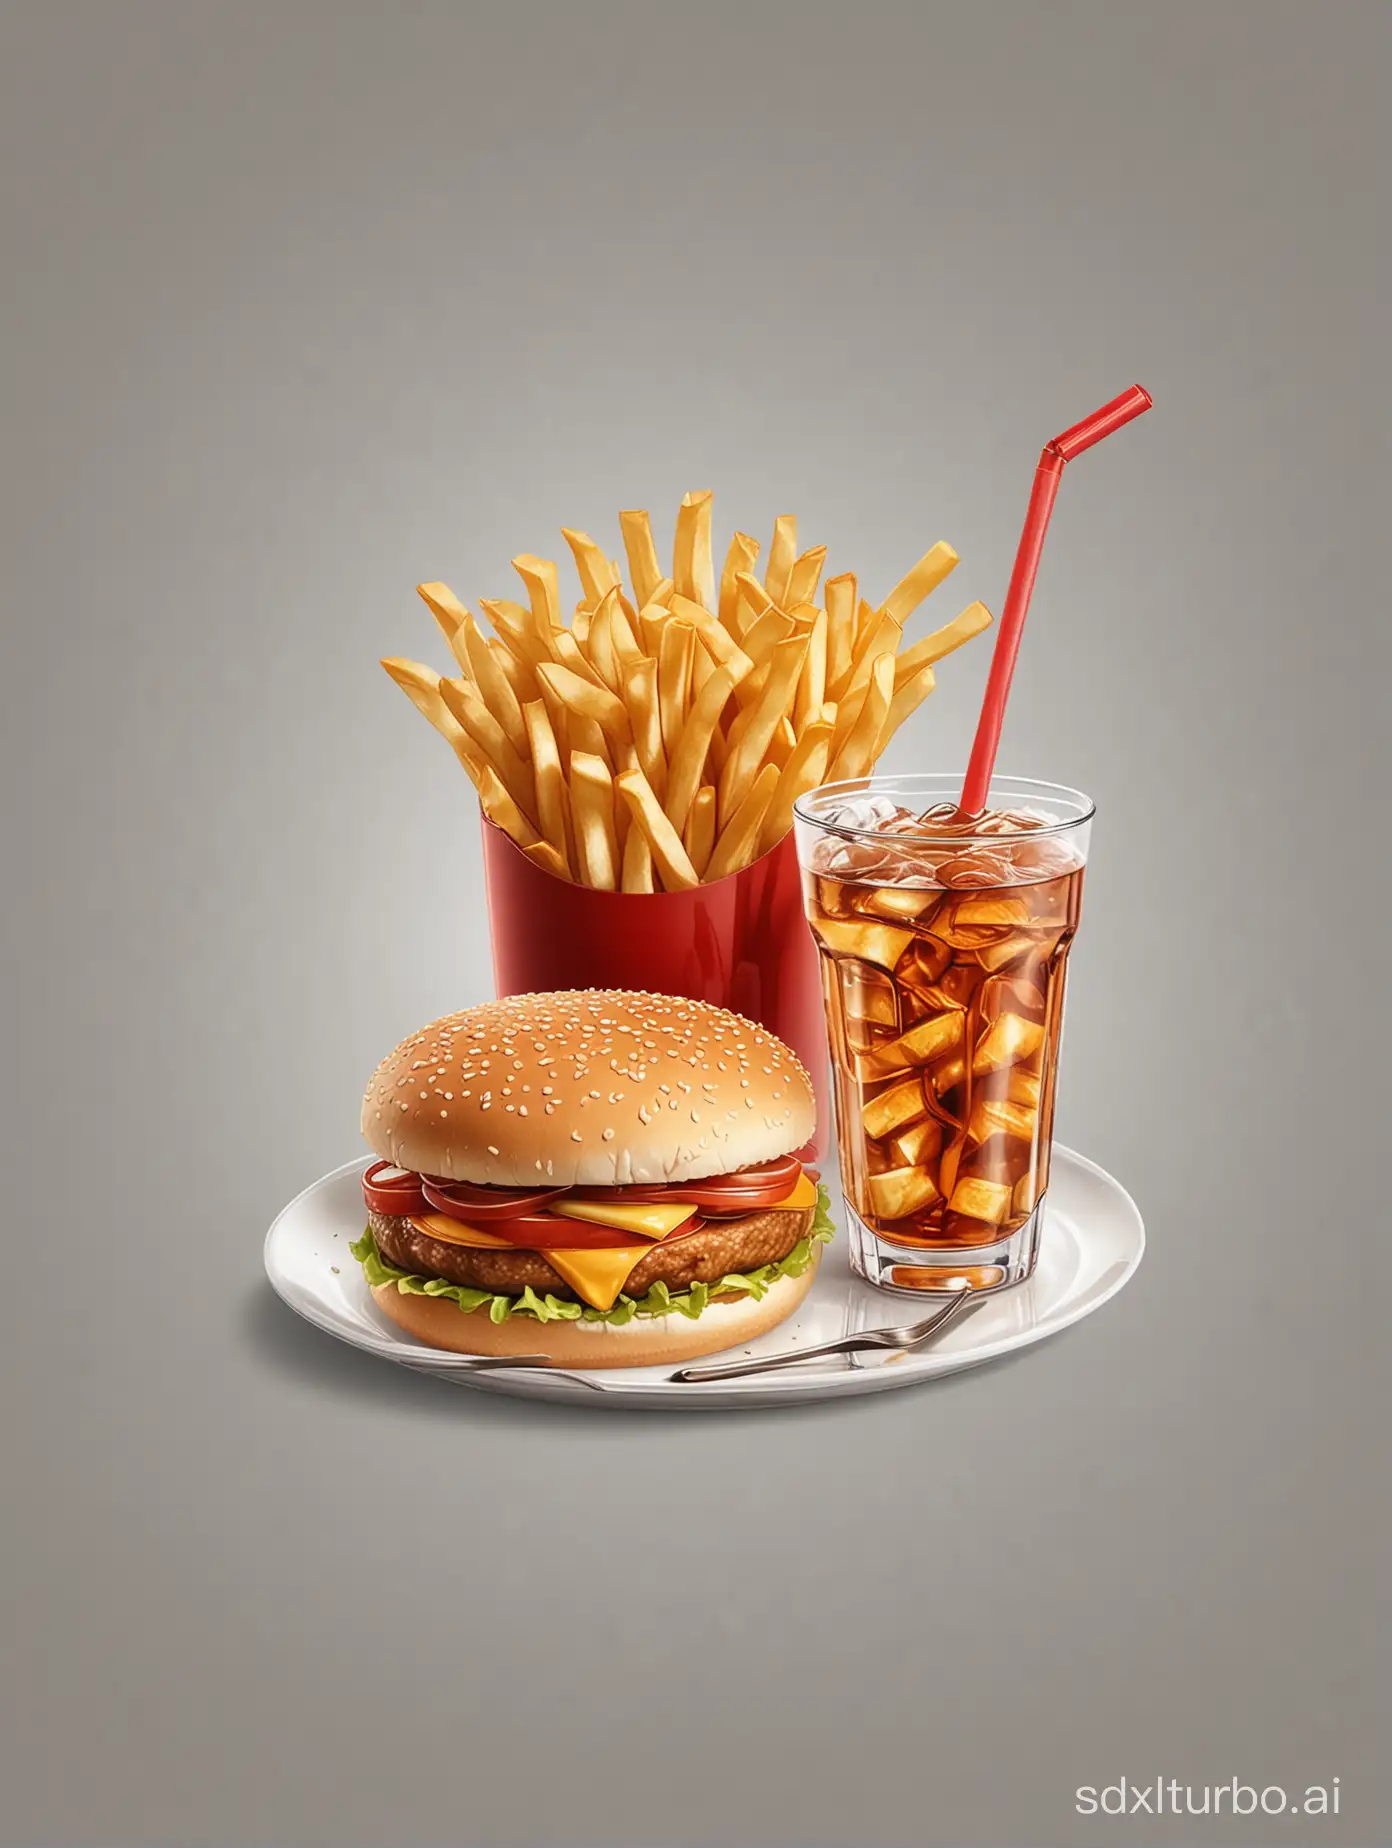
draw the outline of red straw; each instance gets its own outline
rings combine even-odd
[[[1151,407],[1151,396],[1137,384],[1047,444],[1042,451],[1002,615],[960,805],[963,814],[974,815],[986,809],[988,793],[1017,655],[1045,536],[1064,464]]]

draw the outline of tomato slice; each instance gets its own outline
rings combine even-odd
[[[427,1211],[427,1207],[420,1176],[397,1167],[388,1161],[380,1160],[370,1165],[362,1176],[361,1183],[364,1197],[369,1209],[388,1216],[406,1216]]]
[[[506,1189],[445,1180],[434,1177],[423,1177],[422,1184],[424,1198],[437,1210],[451,1217],[501,1231],[506,1223],[533,1212],[537,1208],[567,1192],[568,1188]]]
[[[775,1206],[789,1194],[803,1169],[796,1158],[789,1155],[733,1173],[677,1183],[601,1188],[576,1188],[575,1197],[599,1201],[643,1203],[676,1201],[733,1217]]]

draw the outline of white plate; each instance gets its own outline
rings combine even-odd
[[[698,1385],[672,1383],[669,1367],[586,1371],[582,1379],[602,1386],[598,1392],[573,1374],[526,1369],[473,1373],[442,1370],[438,1351],[412,1341],[379,1313],[349,1247],[363,1231],[364,1211],[359,1179],[367,1160],[354,1161],[315,1182],[282,1210],[267,1234],[264,1263],[273,1288],[292,1309],[330,1334],[382,1357],[474,1388],[530,1398],[600,1406],[702,1409],[789,1403],[885,1390],[947,1375],[1041,1341],[1101,1307],[1129,1281],[1145,1248],[1142,1220],[1133,1200],[1109,1174],[1080,1155],[1054,1145],[1039,1263],[1033,1278],[982,1303],[922,1353],[837,1357],[753,1378]],[[838,1231],[797,1314],[738,1353],[760,1355],[831,1340],[854,1330],[906,1324],[930,1314],[934,1300],[876,1291],[849,1273],[844,1232]]]

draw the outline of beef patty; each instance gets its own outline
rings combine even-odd
[[[729,1272],[743,1273],[785,1257],[812,1228],[814,1208],[759,1211],[738,1219],[707,1222],[700,1231],[655,1243],[626,1281],[623,1293],[639,1299],[660,1279],[675,1293],[697,1282],[713,1283]],[[538,1251],[467,1247],[438,1240],[412,1226],[408,1218],[369,1212],[369,1223],[383,1258],[415,1276],[439,1277],[472,1288],[515,1296],[529,1285],[539,1294],[550,1293],[561,1299],[577,1300],[576,1294]]]

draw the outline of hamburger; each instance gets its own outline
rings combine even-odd
[[[809,1075],[783,1042],[748,1020],[707,1003],[637,992],[588,990],[515,996],[444,1017],[402,1042],[379,1066],[364,1095],[361,1130],[377,1158],[362,1176],[368,1226],[353,1249],[380,1309],[413,1338],[436,1348],[486,1355],[546,1353],[555,1365],[601,1368],[675,1363],[747,1342],[782,1322],[803,1301],[831,1228],[826,1194],[803,1161],[816,1122]]]

